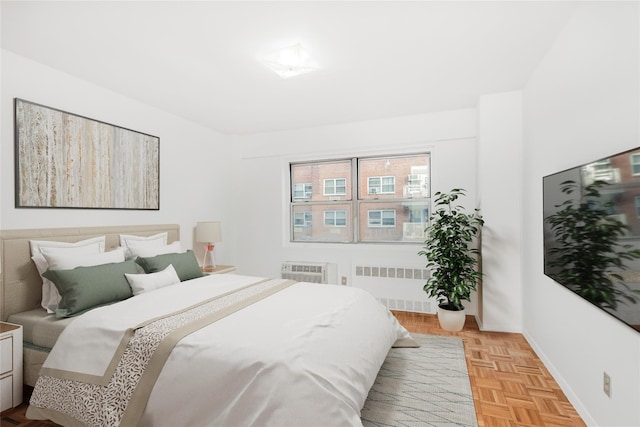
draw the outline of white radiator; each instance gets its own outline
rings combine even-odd
[[[307,282],[329,284],[337,284],[337,265],[333,263],[297,261],[285,261],[281,267],[281,277],[285,279],[289,279],[298,281]]]

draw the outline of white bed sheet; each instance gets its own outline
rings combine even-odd
[[[188,426],[276,426],[280,427],[345,426],[361,426],[360,411],[388,351],[396,340],[409,338],[409,334],[386,309],[367,292],[351,287],[300,283],[283,290],[191,334],[178,342],[159,375],[139,424],[143,426],[173,425]],[[194,301],[244,286],[256,280],[252,277],[235,275],[211,275],[134,297],[126,301],[86,313],[64,331],[46,363],[46,367],[66,370],[71,365],[81,372],[93,375],[105,369],[110,348],[124,329],[139,324],[145,318],[192,305]],[[65,334],[75,334],[69,347],[64,347]],[[83,357],[75,357],[79,349],[72,347],[83,341]],[[95,333],[96,327],[104,331],[99,339]],[[93,325],[88,330],[79,325]]]

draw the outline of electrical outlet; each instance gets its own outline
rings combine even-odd
[[[345,276],[341,276],[341,284],[343,285],[347,285],[347,277]]]
[[[609,397],[611,397],[611,379],[607,372],[603,372],[603,390],[605,394]]]

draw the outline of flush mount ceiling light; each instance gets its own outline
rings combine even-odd
[[[299,44],[287,47],[271,53],[263,58],[262,62],[282,78],[288,78],[313,71],[318,68],[314,60],[304,48]]]

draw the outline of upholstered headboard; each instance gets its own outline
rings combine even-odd
[[[180,240],[179,224],[163,224],[161,225],[143,225],[121,226],[66,228],[0,230],[0,267],[1,271],[0,282],[2,301],[0,305],[0,319],[4,321],[9,315],[39,307],[42,296],[42,281],[31,258],[29,240],[48,240],[74,242],[97,236],[106,235],[106,250],[114,249],[119,246],[119,234],[146,236],[168,231],[168,243]]]

